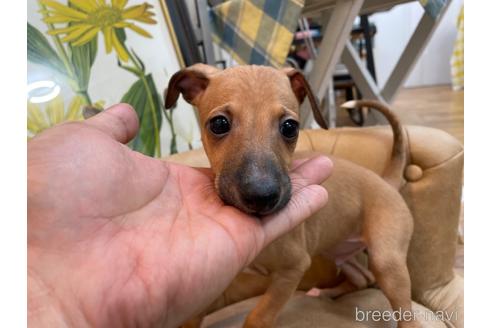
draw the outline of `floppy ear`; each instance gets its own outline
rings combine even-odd
[[[174,106],[178,98],[180,93],[182,94],[184,99],[189,103],[195,105],[200,96],[207,87],[209,83],[209,77],[213,74],[219,71],[217,68],[203,64],[196,64],[179,71],[172,76],[169,82],[168,87],[165,92],[165,108],[168,109]]]
[[[289,77],[292,89],[294,93],[297,98],[300,106],[302,104],[307,94],[310,104],[315,120],[319,126],[325,129],[329,129],[325,121],[322,116],[317,99],[314,95],[307,81],[304,77],[302,73],[293,68],[286,68],[282,70],[287,74],[288,78]]]

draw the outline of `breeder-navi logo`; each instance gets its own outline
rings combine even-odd
[[[360,310],[357,306],[355,309],[355,318],[357,322],[368,321],[378,322],[382,321],[386,322],[393,321],[410,321],[419,319],[421,321],[449,321],[457,319],[457,312],[453,311],[449,313],[445,311],[433,311],[435,312],[427,311],[423,312],[406,310],[404,311],[401,309],[393,311],[391,310]]]

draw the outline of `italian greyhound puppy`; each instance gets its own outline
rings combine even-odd
[[[223,202],[258,217],[278,211],[288,203],[291,197],[291,186],[296,181],[290,181],[288,171],[294,157],[299,128],[299,108],[305,97],[309,99],[316,122],[323,128],[327,128],[318,107],[317,102],[302,74],[294,69],[281,70],[263,66],[239,66],[223,70],[197,63],[172,75],[165,97],[165,108],[172,108],[181,93],[185,100],[197,107],[203,145],[215,177],[215,188]],[[295,228],[266,247],[248,268],[269,277],[269,284],[256,306],[247,317],[243,327],[273,327],[280,312],[298,286],[315,256],[323,256],[341,263],[363,247],[367,250],[370,268],[378,285],[395,311],[411,311],[411,285],[406,261],[407,251],[413,230],[413,219],[407,206],[397,190],[403,182],[403,171],[407,163],[407,139],[397,119],[387,108],[376,101],[349,102],[346,106],[369,106],[381,111],[388,119],[394,132],[394,144],[390,163],[382,177],[371,171],[349,161],[332,157],[334,166],[331,176],[323,184],[331,197],[326,206]],[[398,328],[418,327],[417,321],[398,321]],[[346,249],[349,243],[352,249]]]

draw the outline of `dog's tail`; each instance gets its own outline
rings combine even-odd
[[[393,133],[393,146],[389,165],[386,168],[383,174],[383,177],[386,181],[399,190],[404,185],[404,171],[408,163],[409,157],[409,149],[407,136],[397,116],[385,105],[380,102],[372,100],[351,100],[341,105],[342,108],[352,109],[364,107],[372,108],[383,114],[391,126]]]

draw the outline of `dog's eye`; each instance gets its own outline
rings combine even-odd
[[[218,136],[224,135],[225,134],[230,131],[230,123],[228,119],[224,116],[220,115],[213,118],[209,121],[209,128],[212,133]]]
[[[280,133],[287,139],[293,139],[297,137],[298,135],[299,130],[299,126],[298,122],[292,119],[289,119],[280,124]]]

